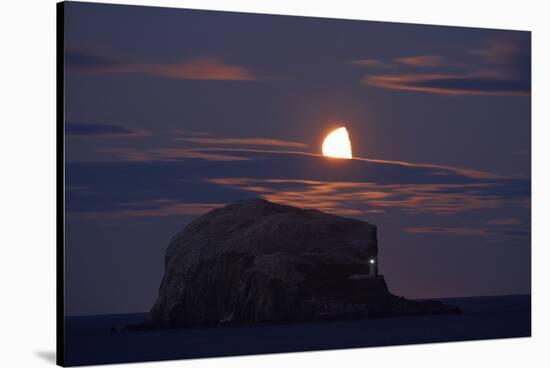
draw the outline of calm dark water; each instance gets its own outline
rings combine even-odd
[[[112,328],[143,322],[143,314],[132,314],[70,317],[66,317],[66,365],[81,365],[224,356],[363,347],[517,337],[531,337],[531,297],[525,296],[484,297],[440,299],[445,302],[460,306],[465,313],[458,315],[404,317],[380,319],[316,322],[279,325],[262,325],[235,327],[214,327],[111,332]]]

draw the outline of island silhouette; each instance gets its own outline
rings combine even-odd
[[[383,276],[378,273],[378,249],[377,226],[352,218],[346,218],[311,209],[304,209],[275,203],[259,198],[238,201],[210,211],[189,224],[172,239],[166,251],[164,276],[159,289],[159,294],[146,322],[148,326],[178,326],[300,321],[323,319],[346,319],[435,314],[460,313],[460,308],[434,300],[408,300],[390,293]]]

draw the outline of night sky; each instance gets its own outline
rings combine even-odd
[[[209,210],[239,199],[256,197],[361,219],[378,225],[380,269],[394,294],[413,298],[523,294],[530,294],[531,188],[531,40],[527,32],[296,17],[67,2],[65,7],[66,307],[67,315],[144,312],[153,305],[163,272],[164,251],[173,235],[195,218]],[[323,136],[341,125],[349,130],[355,160],[331,159],[320,155]]]

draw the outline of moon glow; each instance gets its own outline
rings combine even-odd
[[[345,127],[341,127],[334,130],[329,134],[325,138],[322,145],[322,154],[328,157],[348,159],[352,159],[352,150],[348,132]]]

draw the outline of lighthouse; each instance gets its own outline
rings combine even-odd
[[[367,256],[368,274],[369,278],[378,278],[378,243],[377,230],[378,229],[374,228],[373,239],[368,245]]]
[[[368,259],[368,263],[369,277],[374,278],[376,278],[378,275],[378,268],[377,259],[374,257],[372,257]]]

